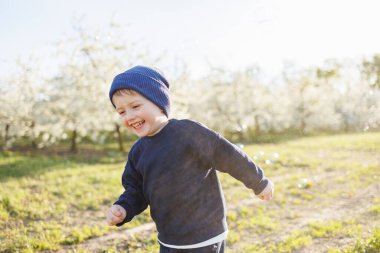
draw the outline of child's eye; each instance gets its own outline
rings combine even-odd
[[[120,115],[124,114],[124,111],[120,111],[119,113]]]
[[[140,107],[140,105],[136,105],[131,108],[136,109]]]

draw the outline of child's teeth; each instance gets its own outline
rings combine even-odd
[[[133,127],[137,128],[138,127],[142,125],[142,122],[137,122],[139,123],[133,124]]]

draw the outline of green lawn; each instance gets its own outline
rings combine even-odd
[[[266,175],[273,179],[276,185],[275,198],[269,202],[264,202],[254,197],[252,192],[228,175],[220,174],[228,207],[229,234],[227,244],[227,252],[325,252],[333,253],[380,252],[380,133],[364,133],[316,137],[307,137],[277,144],[246,145],[243,149],[265,170]],[[104,220],[104,213],[122,191],[120,180],[126,155],[110,150],[90,154],[85,157],[32,154],[24,155],[20,152],[0,152],[0,252],[158,252],[155,227],[143,225],[151,222],[148,211],[137,217],[130,223],[121,228],[107,227]],[[137,229],[129,232],[124,230],[133,228]]]

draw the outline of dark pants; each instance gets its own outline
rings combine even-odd
[[[162,245],[160,245],[160,253],[224,253],[225,245],[225,241],[221,241],[223,242],[216,243],[205,247],[190,249],[179,249],[169,248]]]

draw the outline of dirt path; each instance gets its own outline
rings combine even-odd
[[[86,240],[86,241],[80,244],[76,244],[75,247],[71,246],[63,246],[61,253],[66,252],[69,250],[73,250],[78,247],[86,249],[86,252],[98,252],[109,245],[113,245],[115,241],[127,241],[133,239],[134,235],[140,234],[146,234],[151,233],[154,229],[154,223],[150,222],[130,229],[126,229],[120,232],[117,232],[94,238]]]
[[[353,197],[342,198],[341,200],[324,209],[308,213],[308,215],[304,215],[300,220],[300,227],[305,227],[308,223],[318,221],[324,222],[338,220],[347,220],[351,218],[357,218],[359,224],[363,225],[364,228],[368,228],[363,231],[364,234],[370,233],[369,228],[374,227],[380,228],[380,220],[368,215],[368,211],[372,204],[374,198],[379,196],[380,192],[380,183],[374,183],[361,191]],[[302,249],[293,252],[301,253],[322,252],[327,252],[329,248],[338,248],[342,249],[350,243],[355,242],[358,238],[343,237],[332,240],[329,238],[314,238],[312,244]]]

